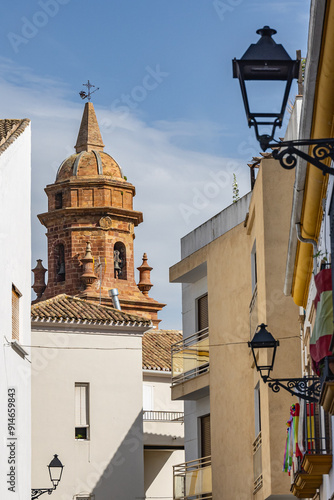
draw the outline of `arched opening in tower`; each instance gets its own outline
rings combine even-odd
[[[55,247],[54,253],[55,257],[55,269],[56,281],[59,282],[65,281],[65,256],[64,245],[62,244],[56,244]]]
[[[123,279],[123,280],[127,279],[126,266],[126,249],[124,243],[120,242],[116,242],[114,246],[114,277],[118,279]]]

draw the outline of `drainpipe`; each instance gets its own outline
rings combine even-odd
[[[116,288],[114,288],[108,291],[109,295],[111,298],[113,302],[114,308],[120,310],[121,310],[121,308],[118,296],[118,289]]]
[[[300,222],[295,224],[296,229],[297,237],[300,242],[312,244],[313,248],[313,272],[315,276],[317,272],[317,258],[318,248],[316,240],[309,238],[303,238],[301,235],[301,231]]]

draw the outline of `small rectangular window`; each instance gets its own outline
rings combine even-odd
[[[201,444],[201,457],[206,457],[211,455],[211,440],[210,419],[210,414],[205,416],[200,417],[200,422]]]
[[[256,246],[256,242],[255,240],[251,253],[251,268],[252,286],[252,290],[253,292],[257,283],[257,263]]]
[[[200,331],[206,328],[208,328],[208,294],[206,294],[201,297],[197,299],[197,315],[198,331]]]
[[[16,287],[12,283],[12,340],[20,341],[19,340],[19,327],[20,321],[19,304],[19,300],[22,295]]]
[[[143,410],[149,411],[153,411],[154,410],[153,397],[153,386],[146,384],[144,384],[143,387]]]
[[[89,439],[89,383],[76,383],[75,386],[75,439],[82,439],[86,440]]]
[[[63,206],[63,196],[62,192],[57,192],[55,196],[55,209],[61,209]]]
[[[260,387],[259,382],[258,382],[254,390],[254,398],[255,418],[255,437],[257,437],[261,431],[261,411],[260,402]]]

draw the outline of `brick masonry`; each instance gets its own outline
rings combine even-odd
[[[133,210],[134,186],[125,180],[120,168],[113,158],[102,151],[84,150],[81,141],[80,152],[72,155],[64,161],[58,172],[56,182],[47,186],[45,190],[48,197],[48,212],[38,216],[41,223],[47,228],[48,250],[48,281],[47,286],[40,300],[44,300],[63,293],[74,296],[86,297],[92,300],[102,300],[103,304],[112,305],[107,290],[118,288],[122,310],[145,317],[150,317],[156,326],[159,322],[157,315],[164,305],[142,293],[135,282],[133,249],[134,227],[143,221],[142,213]],[[88,240],[91,244],[91,250],[94,261],[94,270],[97,278],[92,291],[87,292],[81,279],[83,268],[81,260],[85,255]],[[122,275],[118,277],[114,269],[114,254],[115,249],[123,248],[125,252],[125,264],[122,269]],[[84,136],[81,130],[78,135]]]

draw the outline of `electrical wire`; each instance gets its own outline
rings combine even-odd
[[[83,347],[59,346],[51,345],[47,346],[39,345],[22,345],[22,347],[30,348],[47,349],[70,350],[101,350],[105,351],[126,350],[136,350],[138,351],[143,349],[140,347],[109,347],[111,348],[105,347]],[[209,347],[217,347],[233,345],[237,345],[248,344],[248,341],[241,341],[239,342],[222,343],[214,344],[209,344],[208,348]],[[278,341],[291,339],[296,338],[300,338],[299,334],[294,336],[283,337]],[[193,346],[189,346],[190,349]]]

